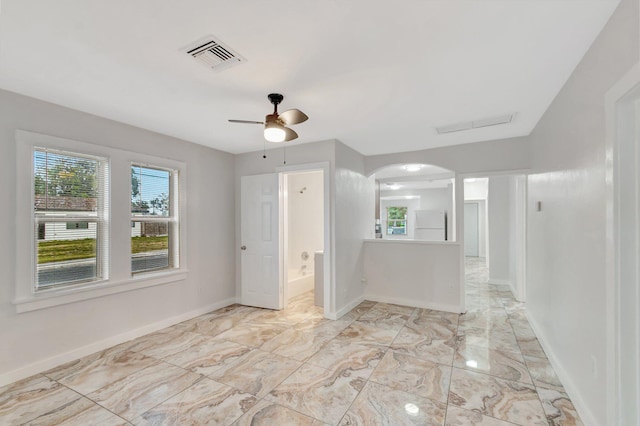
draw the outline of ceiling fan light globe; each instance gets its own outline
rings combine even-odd
[[[284,142],[286,135],[284,128],[276,123],[266,123],[264,131],[264,136],[267,141],[272,142]]]

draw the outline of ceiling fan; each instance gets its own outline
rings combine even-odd
[[[264,125],[264,136],[267,141],[272,142],[285,142],[293,140],[297,138],[298,134],[287,126],[298,124],[307,120],[308,116],[298,109],[290,109],[279,114],[277,108],[284,98],[282,94],[272,93],[267,96],[269,100],[274,106],[274,110],[272,114],[268,114],[263,122],[256,121],[240,120],[231,119],[227,121],[234,123],[253,124],[259,124]]]

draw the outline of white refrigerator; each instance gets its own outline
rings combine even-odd
[[[415,212],[416,218],[415,225],[415,239],[429,241],[445,241],[448,239],[446,227],[446,212],[442,210],[416,210]]]

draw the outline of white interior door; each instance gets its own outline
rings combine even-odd
[[[479,220],[478,203],[472,202],[464,204],[464,251],[466,256],[479,257]]]
[[[279,173],[241,177],[241,304],[272,309],[283,309],[283,303],[281,254],[280,195],[281,179]]]

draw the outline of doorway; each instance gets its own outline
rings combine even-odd
[[[640,392],[640,177],[640,66],[636,66],[609,90],[606,96],[607,124],[607,152],[613,161],[607,161],[607,201],[606,234],[607,302],[607,361],[608,393],[611,397],[608,404],[608,422],[612,424],[637,424],[640,420],[640,410],[637,403]]]
[[[324,253],[324,185],[323,170],[283,173],[284,200],[283,221],[284,231],[283,235],[284,247],[283,259],[284,281],[284,307],[293,299],[311,297],[315,306],[323,306],[323,280],[322,268]]]
[[[464,202],[464,253],[465,257],[479,257],[479,202]]]
[[[240,216],[240,304],[276,310],[285,308],[289,299],[312,288],[315,292],[311,301],[321,306],[325,317],[331,318],[335,312],[333,293],[330,208],[330,163],[314,163],[277,169],[275,173],[241,177]],[[320,235],[321,243],[308,244],[308,238],[300,238],[300,232],[290,230],[290,217],[294,227],[299,222],[316,236]],[[316,218],[313,223],[304,221],[313,214]],[[314,177],[308,185],[303,178]],[[289,209],[289,198],[296,207]],[[300,280],[290,284],[290,278]],[[315,206],[312,214],[309,209],[311,205]]]

